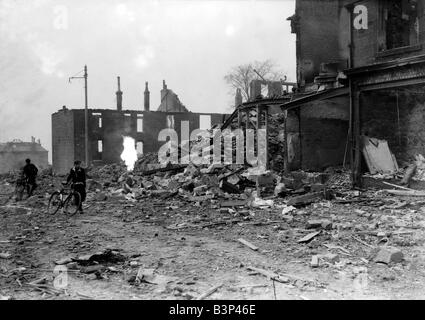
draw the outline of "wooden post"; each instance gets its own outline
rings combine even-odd
[[[353,116],[352,123],[353,121],[352,127],[353,135],[353,146],[352,150],[353,156],[353,163],[352,170],[353,186],[357,187],[361,187],[362,183],[361,182],[361,158],[362,146],[361,135],[360,128],[361,130],[360,115],[361,101],[360,103],[361,92],[354,86],[352,94],[352,106]]]
[[[256,114],[256,127],[255,134],[257,139],[256,148],[257,149],[256,153],[257,157],[259,157],[259,153],[260,147],[259,143],[260,143],[258,131],[261,127],[261,108],[258,104],[256,107],[257,116]]]
[[[266,136],[266,170],[270,169],[269,168],[269,123],[268,118],[269,114],[268,111],[268,107],[267,105],[264,109],[265,124]]]
[[[284,112],[285,117],[284,118],[283,128],[284,132],[284,152],[283,156],[284,162],[284,171],[285,173],[289,173],[289,168],[288,149],[288,137],[287,128],[288,112],[286,109]]]
[[[249,109],[246,109],[245,114],[246,112],[246,120],[245,118],[246,122],[246,130],[250,129],[249,128],[250,116],[249,117],[250,112]]]

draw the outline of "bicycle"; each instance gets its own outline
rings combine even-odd
[[[28,186],[27,180],[25,177],[21,177],[17,179],[15,186],[15,197],[16,201],[21,201],[23,197],[25,190],[27,190],[27,184]]]
[[[47,210],[50,215],[55,215],[62,207],[66,214],[71,216],[75,215],[78,211],[81,203],[81,197],[79,193],[73,189],[73,184],[69,189],[65,189],[66,183],[62,183],[63,187],[59,190],[52,193],[50,197]]]

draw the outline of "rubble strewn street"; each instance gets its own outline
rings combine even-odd
[[[323,173],[296,172],[285,174],[235,165],[168,167],[166,171],[148,169],[144,164],[152,160],[152,154],[138,160],[134,172],[128,172],[122,163],[88,169],[88,192],[84,213],[69,217],[62,212],[50,216],[46,211],[49,194],[59,187],[63,177],[51,175],[48,171],[42,173],[36,193],[32,198],[16,201],[13,196],[15,175],[6,175],[1,178],[0,236],[0,296],[4,299],[250,299],[423,299],[424,259],[425,200],[417,197],[394,196],[381,189],[353,190],[348,187],[351,175],[342,168],[332,168]],[[61,287],[61,281],[68,284]]]
[[[162,300],[161,307],[151,305],[157,318],[237,318],[264,318],[265,312],[286,316],[290,309],[258,300],[425,300],[425,0],[155,1],[59,1],[22,1],[4,0],[0,2],[0,50],[1,69],[0,128],[0,300]],[[116,308],[93,308],[99,318],[99,310],[119,312],[119,318],[130,308]],[[296,307],[297,316],[327,311]],[[149,306],[138,304],[136,313],[149,313]],[[378,307],[380,317],[393,309]]]

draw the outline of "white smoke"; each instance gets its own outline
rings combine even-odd
[[[124,149],[121,155],[121,159],[125,162],[128,171],[133,171],[135,163],[136,162],[138,158],[137,156],[137,152],[135,144],[135,140],[131,137],[123,137],[123,145]]]

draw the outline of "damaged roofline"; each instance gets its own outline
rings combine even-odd
[[[378,63],[360,67],[348,69],[344,70],[344,72],[347,76],[382,70],[390,69],[396,67],[400,67],[417,64],[425,62],[425,55],[419,55],[417,56],[402,58],[398,59],[387,62]]]
[[[266,99],[243,103],[236,108],[229,118],[225,121],[221,127],[221,130],[225,129],[238,115],[238,111],[252,108],[261,105],[266,107],[280,105],[282,112],[286,110],[297,108],[306,103],[317,100],[318,101],[332,98],[340,96],[349,95],[350,89],[349,87],[342,87],[340,88],[335,88],[322,91],[304,96],[300,98],[288,101],[284,98],[276,99]]]
[[[291,101],[287,101],[287,99],[269,99],[259,100],[251,102],[245,103],[239,106],[235,111],[242,110],[260,105],[281,105],[282,110],[287,110],[291,108],[298,107],[298,106],[311,101],[327,99],[348,94],[349,94],[349,87],[339,87],[341,88],[336,88],[325,90],[311,94],[295,99]]]

